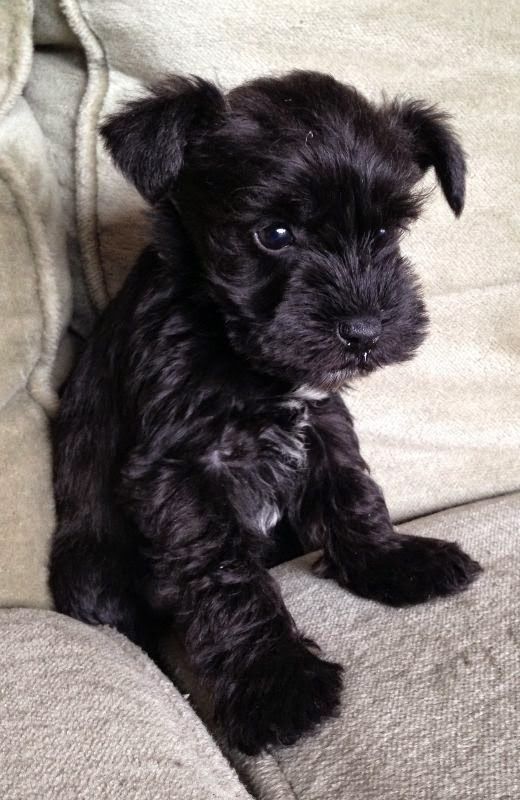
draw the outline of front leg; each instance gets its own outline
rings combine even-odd
[[[359,453],[359,447],[350,415],[339,397],[333,397],[313,411],[311,439],[311,473],[301,508],[302,524],[317,532],[324,553],[315,570],[323,576],[335,579],[338,583],[361,596],[397,606],[419,603],[434,597],[448,595],[464,590],[480,572],[480,566],[460,549],[456,543],[429,538],[403,535],[394,530],[381,490],[368,474],[367,468]]]
[[[334,714],[339,707],[342,667],[319,658],[312,650],[313,643],[300,634],[283,602],[277,585],[255,554],[255,544],[250,534],[234,516],[225,492],[197,467],[180,462],[169,456],[157,461],[138,454],[128,466],[121,497],[147,542],[143,549],[149,571],[149,578],[144,589],[147,602],[157,615],[172,619],[182,633],[190,662],[212,697],[215,716],[231,745],[253,755],[269,744],[290,744],[325,718]]]

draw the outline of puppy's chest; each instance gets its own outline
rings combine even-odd
[[[228,420],[219,433],[217,440],[204,456],[206,467],[214,474],[225,489],[237,516],[245,526],[262,534],[268,533],[290,507],[304,484],[308,461],[308,439],[311,423],[308,406],[305,400],[290,399],[253,404],[238,415]]]

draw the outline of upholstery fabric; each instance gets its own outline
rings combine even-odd
[[[461,221],[455,221],[438,191],[432,198],[427,212],[405,245],[418,265],[431,315],[431,336],[417,359],[406,365],[389,368],[354,386],[347,396],[357,421],[364,453],[385,492],[394,517],[400,520],[452,505],[520,488],[520,313],[518,123],[520,63],[516,39],[520,21],[520,5],[512,0],[497,4],[487,0],[408,1],[357,0],[353,2],[280,0],[185,4],[154,0],[152,10],[136,0],[122,4],[116,0],[61,0],[62,7],[85,49],[90,77],[80,110],[77,140],[78,178],[78,224],[81,251],[93,300],[101,308],[116,291],[148,231],[143,201],[113,168],[94,133],[98,120],[124,100],[139,94],[143,85],[170,71],[200,74],[227,86],[259,74],[300,67],[328,71],[360,88],[375,100],[384,92],[423,97],[452,112],[469,157],[468,203]]]
[[[483,563],[485,572],[467,594],[409,609],[391,609],[360,599],[311,574],[307,557],[274,569],[288,605],[301,629],[318,641],[326,657],[340,660],[346,668],[342,715],[296,745],[255,758],[229,753],[249,796],[186,701],[139,649],[110,629],[95,629],[48,611],[0,610],[1,668],[0,703],[0,796],[6,800],[91,800],[128,797],[138,800],[167,798],[233,800],[252,796],[260,800],[508,800],[519,797],[518,731],[520,726],[520,685],[518,679],[520,628],[517,608],[520,585],[520,493],[453,509],[401,526],[403,532],[456,539]]]
[[[37,0],[34,37],[42,49],[32,58],[31,0],[8,0],[0,6],[0,605],[49,606],[46,584],[47,545],[54,524],[48,420],[58,405],[56,388],[69,360],[58,347],[71,314],[70,275],[74,275],[75,328],[82,336],[116,290],[148,234],[145,204],[109,163],[96,134],[99,119],[166,71],[192,72],[216,79],[225,87],[257,74],[300,67],[327,70],[377,98],[382,90],[432,99],[454,113],[469,157],[468,203],[463,218],[455,223],[437,191],[405,247],[418,264],[432,318],[431,336],[415,362],[383,371],[348,391],[365,454],[397,520],[520,488],[520,316],[518,128],[519,89],[517,36],[520,8],[514,0],[381,1],[283,0],[173,3],[169,0]],[[518,734],[520,721],[518,613],[520,498],[513,494],[452,510],[403,526],[403,530],[457,539],[487,568],[467,595],[414,609],[390,610],[355,598],[310,575],[307,558],[275,569],[296,620],[329,656],[346,664],[346,687],[342,716],[296,746],[254,760],[231,754],[243,779],[257,800],[514,800],[520,793]],[[112,631],[94,630],[48,612],[0,611],[2,676],[0,687],[0,795],[7,800],[59,798],[244,798],[248,795],[186,703],[141,652]]]
[[[95,629],[53,612],[21,609],[0,610],[1,664],[2,681],[0,688],[0,795],[3,800],[159,800],[247,800],[249,795],[187,702],[145,654],[123,637],[109,629]]]
[[[47,605],[49,601],[46,586],[47,543],[54,524],[47,417],[58,407],[54,373],[58,347],[70,309],[70,283],[65,254],[65,238],[59,186],[49,162],[46,140],[26,100],[21,95],[31,67],[32,51],[31,28],[32,4],[23,0],[13,0],[0,6],[0,476],[0,604]]]
[[[33,58],[33,64],[24,93],[36,120],[45,134],[50,162],[60,188],[63,218],[66,234],[66,255],[68,268],[72,280],[74,301],[69,328],[75,334],[85,338],[90,333],[95,317],[90,297],[86,288],[78,242],[75,188],[75,146],[76,122],[79,106],[85,90],[87,76],[84,56],[78,42],[77,47],[52,46],[36,47]]]
[[[294,746],[252,760],[235,754],[235,762],[257,800],[453,800],[514,800],[520,796],[519,732],[520,728],[520,619],[517,607],[520,590],[520,493],[445,511],[402,526],[402,532],[458,540],[486,569],[468,593],[408,609],[391,609],[355,597],[311,575],[305,558],[275,568],[287,603],[298,625],[322,647],[325,657],[342,662],[345,668],[345,686],[341,716]]]

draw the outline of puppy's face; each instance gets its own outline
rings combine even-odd
[[[165,87],[110,121],[103,131],[116,161],[159,210],[162,231],[174,204],[199,254],[201,284],[222,311],[231,344],[264,371],[316,389],[337,389],[356,374],[365,374],[380,366],[409,359],[425,336],[426,315],[415,275],[399,250],[400,235],[419,214],[421,199],[415,188],[427,167],[433,165],[450,206],[458,215],[463,207],[465,158],[443,115],[418,103],[389,104],[377,109],[351,88],[319,73],[295,72],[283,78],[258,80],[234,90],[225,97],[211,84],[173,80],[177,88],[169,95]],[[129,154],[129,135],[145,119],[149,132]],[[151,129],[164,131],[161,141],[151,141]],[[177,138],[178,149],[172,162],[172,136]],[[164,175],[151,174],[150,160]]]

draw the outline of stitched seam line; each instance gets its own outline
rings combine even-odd
[[[33,7],[32,0],[23,0],[15,6],[16,0],[11,0],[12,6],[11,10],[9,31],[7,37],[7,54],[13,53],[17,57],[9,60],[7,71],[7,78],[5,90],[0,100],[0,116],[5,116],[11,108],[26,82],[32,65],[32,45],[31,24],[33,13]],[[21,13],[21,8],[25,8],[25,14]]]
[[[98,204],[99,184],[97,162],[97,122],[106,96],[108,85],[108,65],[105,51],[101,42],[89,24],[77,0],[59,0],[61,8],[70,27],[80,40],[86,57],[88,74],[86,88],[82,98],[76,122],[75,204],[78,236],[82,265],[91,298],[97,310],[104,308],[110,299],[101,254],[101,239],[99,231]]]

